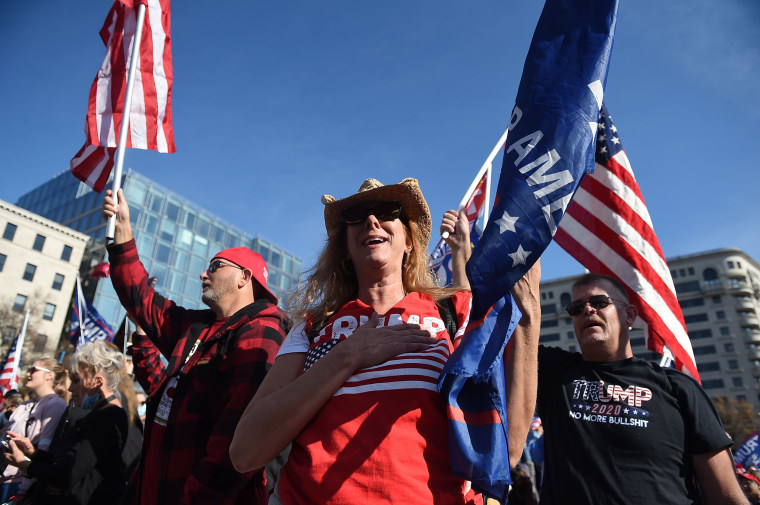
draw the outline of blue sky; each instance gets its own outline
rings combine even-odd
[[[265,237],[311,264],[325,236],[320,195],[347,196],[368,176],[391,184],[409,176],[419,178],[437,224],[443,211],[456,205],[508,122],[530,40],[542,6],[542,2],[429,0],[405,1],[260,2],[232,0],[214,3],[185,0],[173,3],[172,26],[175,86],[173,102],[176,155],[128,150],[124,163],[237,225]],[[760,236],[756,222],[760,211],[760,127],[760,4],[752,0],[622,0],[605,99],[618,128],[667,257],[723,247],[739,247],[760,261]],[[107,1],[81,0],[74,2],[38,0],[0,4],[0,95],[5,97],[0,128],[2,179],[0,199],[12,201],[62,171],[83,143],[87,93],[105,52],[97,33],[111,4]],[[544,277],[553,278],[580,273],[583,268],[554,244],[543,257]]]

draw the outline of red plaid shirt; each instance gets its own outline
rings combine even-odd
[[[241,474],[232,467],[228,451],[237,422],[272,364],[286,332],[287,320],[280,310],[266,299],[258,300],[229,317],[220,330],[211,335],[203,335],[216,319],[212,310],[188,310],[161,296],[149,286],[147,273],[139,260],[134,240],[121,244],[108,246],[112,282],[122,304],[147,334],[162,354],[168,358],[168,366],[148,367],[144,378],[150,386],[146,392],[151,394],[145,426],[144,449],[150,444],[153,419],[167,379],[175,375],[179,378],[164,436],[159,467],[161,471],[155,491],[155,504],[267,504],[267,493],[263,469]],[[204,339],[194,354],[184,363],[198,337]],[[145,356],[158,361],[158,354],[152,351]],[[138,490],[136,496],[145,495]]]

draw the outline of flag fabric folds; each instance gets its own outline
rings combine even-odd
[[[70,341],[75,347],[82,343],[92,342],[98,340],[113,341],[114,335],[113,330],[87,299],[83,295],[79,278],[77,278],[77,283],[73,299],[73,310],[70,331]]]
[[[487,173],[482,175],[481,179],[467,195],[465,195],[466,201],[464,208],[469,222],[470,230],[470,240],[473,248],[478,242],[483,231],[477,222],[485,215],[488,204],[486,201],[486,186],[488,175]],[[452,273],[451,260],[452,251],[444,239],[440,239],[433,251],[429,263],[429,267],[438,279],[439,285],[444,286],[451,285],[453,272]]]
[[[526,60],[512,115],[495,204],[483,235],[467,265],[467,272],[473,294],[471,321],[459,347],[449,360],[439,380],[439,389],[452,407],[449,413],[450,450],[454,474],[473,482],[473,488],[499,500],[505,499],[509,481],[507,412],[498,410],[505,396],[502,354],[509,336],[521,316],[509,294],[512,287],[535,262],[552,239],[558,224],[584,173],[593,167],[594,139],[606,81],[617,10],[617,1],[547,0],[536,28]],[[484,440],[483,426],[489,429]],[[482,421],[490,415],[490,425]]]
[[[114,155],[118,143],[127,85],[128,65],[131,48],[135,38],[138,3],[146,4],[146,9],[129,118],[129,130],[126,147],[155,150],[164,153],[176,152],[173,135],[171,100],[173,77],[170,36],[170,0],[116,0],[113,5],[100,32],[101,37],[107,48],[106,56],[90,89],[85,127],[86,138],[85,145],[71,160],[70,167],[73,174],[98,192],[102,191],[108,179],[114,163]]]
[[[25,337],[30,311],[27,309],[22,326],[7,354],[0,371],[0,392],[3,396],[10,390],[18,388],[19,382],[21,360]]]
[[[609,275],[618,279],[626,287],[630,300],[639,310],[639,316],[649,327],[648,349],[663,354],[671,353],[677,368],[687,370],[694,378],[699,379],[692,349],[670,272],[654,229],[649,213],[614,124],[607,110],[603,106],[598,125],[595,172],[585,176],[555,236],[555,241],[591,272]]]
[[[734,459],[736,464],[740,464],[745,469],[751,466],[760,467],[760,432],[755,432],[740,445],[734,453]]]

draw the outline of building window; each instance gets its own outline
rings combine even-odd
[[[61,258],[64,261],[69,261],[71,257],[73,250],[72,246],[64,245],[62,253]]]
[[[684,268],[680,268],[682,269],[679,269],[679,275],[682,277],[686,276],[686,270]]]
[[[554,333],[550,334],[540,335],[540,342],[548,342],[559,341],[560,339],[560,334],[558,333]]]
[[[733,343],[726,343],[725,345],[724,343],[724,348],[725,352],[733,353],[734,351],[734,347]]]
[[[2,331],[2,345],[8,345],[12,343],[16,336],[17,328],[10,326],[5,326]]]
[[[732,383],[734,387],[743,387],[743,382],[741,377],[733,377],[732,379]]]
[[[698,281],[689,281],[686,282],[675,284],[675,288],[677,293],[684,293],[698,291],[700,290],[700,286]]]
[[[728,327],[722,326],[724,327],[720,327],[720,335],[723,336],[729,336],[731,335],[730,328]]]
[[[7,258],[8,257],[4,254],[0,254],[0,272],[3,270],[5,262]]]
[[[691,299],[679,301],[679,305],[683,308],[687,308],[691,307],[702,306],[704,305],[704,299],[702,298],[693,298],[695,299]]]
[[[708,315],[705,313],[700,313],[702,314],[698,314],[686,315],[684,316],[684,320],[686,324],[692,323],[703,322],[708,321]]]
[[[721,379],[713,379],[711,380],[707,380],[703,381],[702,385],[703,389],[719,389],[724,388],[724,381]]]
[[[712,337],[712,332],[710,328],[706,328],[708,329],[695,330],[687,332],[691,340],[699,339],[708,338]]]
[[[714,345],[704,345],[706,346],[693,347],[693,352],[695,356],[701,355],[714,354],[716,353],[716,349]]]
[[[710,362],[706,363],[702,363],[697,365],[698,371],[701,373],[715,371],[719,371],[720,369],[720,363],[718,362]]]
[[[709,281],[718,280],[718,274],[716,270],[712,268],[708,268],[703,271],[703,278],[705,281]]]
[[[36,271],[36,266],[31,264],[27,263],[25,270],[23,274],[23,279],[29,281],[33,281],[34,276]]]
[[[557,313],[557,309],[556,304],[551,303],[553,304],[549,304],[541,305],[541,308],[542,314],[555,314]]]
[[[17,227],[16,225],[11,223],[7,223],[3,234],[3,238],[7,240],[12,241],[14,238]]]
[[[688,267],[688,274],[691,275],[695,275],[695,269],[692,267]]]
[[[555,327],[559,325],[559,319],[554,319],[541,322],[541,327],[544,328],[551,327]],[[283,282],[289,279],[283,275],[281,279],[281,284],[287,284],[279,286],[283,289],[288,289],[290,282]]]
[[[677,278],[677,271],[675,270],[670,270],[671,276],[673,278]]]
[[[48,337],[42,334],[38,334],[34,340],[33,344],[33,348],[34,352],[40,353],[44,352]]]
[[[716,319],[721,320],[725,320],[726,318],[726,316],[725,311],[719,310],[721,311],[716,311]]]
[[[54,279],[52,286],[52,289],[60,291],[62,289],[62,285],[64,281],[64,276],[61,274],[56,273]]]
[[[722,300],[721,296],[719,295],[717,295],[712,297],[712,300],[714,304],[720,304]]]
[[[567,338],[568,340],[572,340],[575,339],[575,335],[574,332],[570,331],[568,332],[567,333]]]
[[[33,245],[33,249],[38,251],[42,251],[45,241],[46,237],[42,235],[38,234],[37,234]]]
[[[731,359],[733,360],[728,360],[728,366],[730,370],[737,370],[739,367],[738,362],[739,361]]]
[[[636,338],[630,339],[630,343],[632,347],[644,346],[646,344],[645,337],[638,337]]]
[[[22,312],[24,309],[27,299],[26,295],[17,294],[14,301],[13,310],[17,312]]]
[[[46,303],[43,315],[43,319],[46,320],[51,320],[53,319],[56,307],[54,304]]]
[[[727,261],[727,266],[729,269],[733,269],[734,267],[734,265],[733,261]]]
[[[560,304],[563,308],[570,304],[572,302],[572,298],[570,294],[568,293],[562,293],[560,296]]]

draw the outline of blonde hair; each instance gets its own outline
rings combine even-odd
[[[82,363],[95,374],[99,374],[103,375],[107,387],[112,390],[118,390],[121,379],[121,371],[123,367],[123,356],[119,351],[114,349],[115,346],[109,347],[107,343],[103,341],[95,341],[79,345],[72,357],[72,372],[79,373],[79,367]]]
[[[36,359],[36,362],[40,363],[45,368],[51,371],[54,375],[52,387],[55,393],[62,397],[66,401],[68,397],[68,371],[56,360],[49,357]]]
[[[348,255],[346,224],[333,228],[314,266],[307,271],[308,276],[301,288],[289,298],[287,308],[289,315],[295,320],[309,319],[313,328],[322,327],[339,308],[358,297],[358,278]],[[407,222],[402,218],[407,244],[411,243],[412,249],[405,257],[402,272],[402,280],[405,292],[418,292],[429,296],[436,301],[463,290],[458,288],[442,288],[437,285],[433,274],[428,267],[427,243],[423,245],[419,225],[414,221]]]

